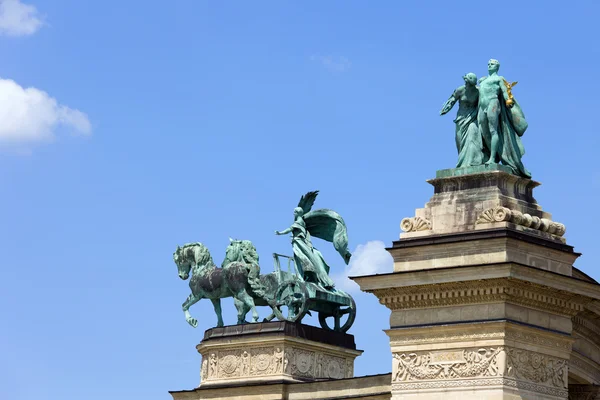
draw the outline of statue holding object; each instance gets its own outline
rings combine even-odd
[[[481,78],[479,89],[472,83],[471,74],[465,75],[465,85],[458,88],[444,106],[440,114],[444,116],[458,100],[460,105],[456,120],[456,138],[459,158],[456,168],[470,166],[487,165],[501,163],[510,168],[513,174],[527,178],[531,178],[531,173],[526,169],[521,160],[526,152],[520,138],[528,127],[524,114],[512,93],[512,88],[517,82],[511,84],[503,77],[498,75],[500,64],[497,60],[491,59],[488,63],[488,76]],[[483,143],[478,150],[479,141]]]

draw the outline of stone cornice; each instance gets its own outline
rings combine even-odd
[[[427,308],[455,305],[475,304],[499,302],[508,302],[565,315],[573,316],[584,310],[586,298],[578,295],[518,280],[506,278],[484,280],[411,286],[407,287],[398,287],[372,290],[371,292],[377,296],[382,304],[392,310]]]
[[[555,241],[548,240],[532,234],[521,231],[509,229],[502,227],[500,228],[486,229],[456,233],[439,234],[434,236],[429,236],[403,239],[398,241],[394,241],[392,247],[386,250],[393,251],[397,249],[406,248],[436,244],[445,244],[458,242],[473,241],[485,239],[510,238],[531,243],[550,248],[579,255],[579,253],[575,253],[572,246]]]
[[[359,284],[361,290],[375,294],[380,293],[388,293],[381,290],[396,290],[398,295],[413,287],[452,284],[458,281],[469,287],[476,288],[483,282],[498,279],[505,279],[519,281],[536,286],[545,291],[565,293],[559,298],[578,298],[578,302],[585,304],[589,303],[592,299],[600,299],[600,284],[586,281],[524,265],[513,263],[497,263],[499,264],[476,265],[433,269],[399,272],[378,275],[350,277]],[[490,292],[483,295],[489,296]]]

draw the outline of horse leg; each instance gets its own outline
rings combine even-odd
[[[276,316],[274,312],[273,311],[270,315],[263,319],[263,322],[269,322],[273,320]]]
[[[258,322],[259,317],[253,298],[244,290],[239,293],[237,297],[243,302],[246,307],[252,310],[253,320],[253,322]]]
[[[192,327],[196,328],[198,324],[198,321],[190,315],[189,310],[189,308],[203,298],[201,297],[203,296],[197,296],[194,293],[190,294],[186,300],[182,305],[182,309],[184,313],[186,320]]]
[[[222,317],[222,312],[220,298],[216,298],[218,299],[211,299],[212,305],[213,303],[214,310],[218,318],[217,327],[221,327],[224,325]]]
[[[246,322],[245,319],[245,313],[246,315],[245,307],[244,303],[236,297],[234,297],[234,304],[236,308],[237,312],[237,324],[242,324]]]

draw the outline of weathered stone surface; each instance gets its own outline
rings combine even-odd
[[[600,285],[572,265],[580,255],[563,238],[566,228],[541,209],[533,197],[533,190],[539,183],[504,172],[500,166],[474,175],[475,168],[438,173],[437,178],[429,181],[435,188],[433,196],[423,209],[416,209],[415,216],[402,220],[403,232],[388,250],[394,259],[394,273],[354,278],[362,290],[376,295],[381,303],[391,310],[389,335],[392,354],[392,399],[491,399],[566,399],[570,396],[582,396],[584,392],[570,390],[571,384],[600,384]]]
[[[394,242],[392,247],[388,249],[394,260],[394,272],[451,267],[457,266],[494,264],[508,262],[513,262],[570,276],[572,272],[572,265],[580,255],[574,251],[572,247],[555,240],[548,239],[502,225],[474,231],[407,238]]]
[[[499,164],[495,164],[487,165],[483,164],[483,165],[465,167],[440,170],[436,171],[436,178],[443,178],[456,177],[460,176],[477,174],[481,173],[498,171],[507,173],[511,175],[511,170],[509,167]]]
[[[362,400],[389,400],[391,396],[391,374],[381,374],[369,376],[337,380],[326,380],[307,382],[260,382],[202,386],[192,390],[174,391],[170,392],[174,400],[198,400],[202,399],[223,400],[279,400],[283,399],[292,400],[335,400],[345,399]]]
[[[206,332],[204,339],[196,348],[202,356],[201,377],[201,386],[256,382],[299,381],[308,381],[322,379],[343,379],[353,377],[354,359],[363,352],[356,349],[352,335],[330,331],[310,326],[289,323],[284,321],[240,325],[211,329]]]
[[[438,171],[438,177],[428,181],[434,188],[434,194],[424,208],[417,209],[414,217],[409,217],[402,220],[401,229],[405,232],[400,235],[400,239],[405,239],[449,233],[458,233],[502,227],[517,230],[551,240],[564,243],[565,226],[559,222],[553,221],[550,214],[542,210],[533,197],[533,190],[540,183],[505,172],[501,165],[491,166],[470,167],[453,170],[451,172]],[[477,170],[482,172],[470,173]]]

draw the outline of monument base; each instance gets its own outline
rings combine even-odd
[[[592,392],[600,374],[600,354],[597,350],[598,320],[600,285],[574,268],[573,264],[579,255],[564,239],[565,226],[552,220],[533,197],[533,190],[540,183],[508,173],[502,166],[488,166],[477,172],[478,167],[440,171],[429,182],[434,188],[434,194],[423,208],[416,209],[415,216],[402,220],[401,227],[404,231],[388,250],[394,259],[394,273],[353,278],[364,291],[372,293],[391,311],[389,335],[392,359],[391,399],[431,400],[443,397],[449,400],[489,399],[494,400],[553,400],[573,398],[570,384],[583,384],[577,394]]]
[[[325,330],[317,327],[278,321],[274,322],[248,324],[209,329],[205,333],[203,341],[196,348],[202,356],[201,379],[201,387],[212,385],[226,385],[256,382],[293,382],[353,378],[354,359],[363,352],[356,349],[353,335]]]

